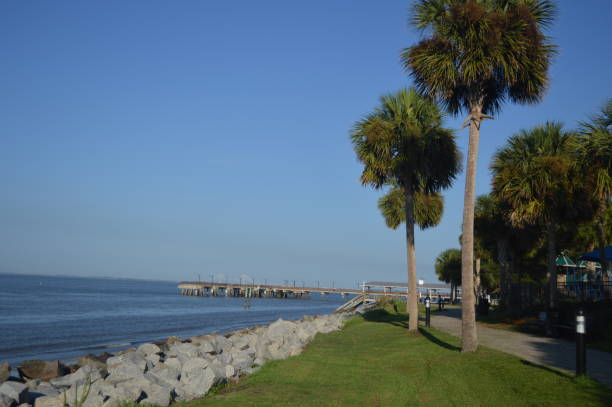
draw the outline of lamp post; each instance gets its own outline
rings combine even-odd
[[[586,349],[585,345],[586,323],[585,319],[584,312],[580,307],[576,314],[576,376],[584,376],[586,373]]]
[[[425,299],[426,319],[426,327],[430,328],[431,309],[431,305],[430,298],[428,295]]]

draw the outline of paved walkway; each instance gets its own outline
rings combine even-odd
[[[500,329],[478,326],[478,332],[479,344],[491,348],[515,355],[525,360],[538,364],[556,368],[575,374],[575,344],[564,340],[539,336]],[[587,353],[587,375],[607,385],[612,387],[612,353],[603,352],[589,349]],[[433,327],[459,337],[461,333],[461,310],[456,308],[437,313],[432,313],[431,323]]]

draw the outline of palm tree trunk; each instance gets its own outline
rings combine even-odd
[[[554,219],[550,219],[546,224],[548,244],[547,249],[547,274],[546,276],[548,281],[547,294],[547,302],[548,312],[546,320],[546,334],[550,336],[554,334],[553,321],[551,317],[551,312],[555,305],[556,292],[557,286],[556,257],[556,224]]]
[[[476,350],[478,346],[478,342],[475,319],[475,301],[473,289],[474,281],[473,265],[474,251],[474,236],[475,180],[478,151],[480,119],[482,107],[478,105],[472,107],[471,112],[471,117],[468,153],[466,169],[466,179],[464,199],[462,234],[462,346],[462,352],[472,352]]]
[[[414,234],[414,203],[412,186],[409,180],[404,186],[405,196],[406,239],[407,249],[408,288],[408,294],[407,309],[409,316],[409,330],[413,331],[418,329],[418,306],[416,272],[415,247]]]

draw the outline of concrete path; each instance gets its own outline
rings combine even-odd
[[[478,336],[480,345],[495,349],[515,355],[530,362],[563,370],[571,374],[575,374],[575,344],[564,340],[539,336],[500,329],[478,326]],[[603,352],[594,350],[587,350],[587,375],[607,385],[612,387],[612,353]],[[456,308],[432,314],[431,325],[435,328],[457,337],[461,337],[461,309]]]

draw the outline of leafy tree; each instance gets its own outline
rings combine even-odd
[[[576,184],[572,181],[576,178],[573,171],[574,165],[569,147],[570,134],[563,131],[561,123],[550,122],[529,130],[523,130],[510,138],[505,146],[495,153],[491,167],[493,171],[493,191],[504,202],[509,205],[509,220],[515,226],[530,224],[541,224],[545,226],[547,241],[547,275],[548,285],[547,289],[548,307],[553,308],[555,304],[555,296],[557,280],[555,261],[557,253],[556,236],[559,223],[563,220],[571,218],[577,208],[579,200],[573,200]]]
[[[602,270],[606,267],[605,255],[606,237],[606,216],[606,209],[609,205],[612,194],[612,98],[605,105],[600,113],[592,117],[590,121],[581,123],[580,128],[573,140],[572,146],[581,170],[581,181],[586,185],[588,193],[595,203],[595,223]]]
[[[460,167],[460,157],[452,131],[442,127],[442,115],[436,104],[426,97],[421,96],[413,89],[408,90],[404,89],[394,94],[383,96],[378,107],[364,118],[356,123],[352,131],[351,139],[358,158],[364,165],[361,177],[362,185],[370,185],[377,189],[390,184],[400,187],[404,195],[408,266],[409,299],[407,307],[410,316],[409,329],[416,330],[418,326],[418,308],[414,235],[415,213],[415,193],[431,194],[450,187]]]
[[[451,299],[454,299],[455,288],[462,285],[461,274],[461,250],[457,249],[447,249],[438,255],[435,262],[435,271],[438,278],[446,283],[451,285]],[[461,294],[465,296],[465,293]]]
[[[480,246],[487,249],[497,254],[497,262],[499,266],[499,282],[501,301],[507,308],[509,304],[510,266],[510,240],[512,232],[511,227],[505,219],[505,213],[500,203],[492,194],[479,196],[476,201],[475,212],[475,232],[476,240],[480,242]]]
[[[556,51],[544,31],[553,22],[556,12],[554,4],[551,0],[417,0],[414,7],[412,24],[424,32],[425,36],[419,43],[404,50],[401,56],[405,67],[411,74],[420,92],[436,98],[452,113],[456,114],[463,110],[469,112],[464,127],[470,127],[463,215],[462,270],[464,276],[462,322],[462,351],[475,351],[478,345],[476,328],[473,289],[473,238],[475,175],[481,122],[500,110],[503,102],[507,100],[518,103],[535,103],[540,101],[548,83],[548,72],[550,61]]]

